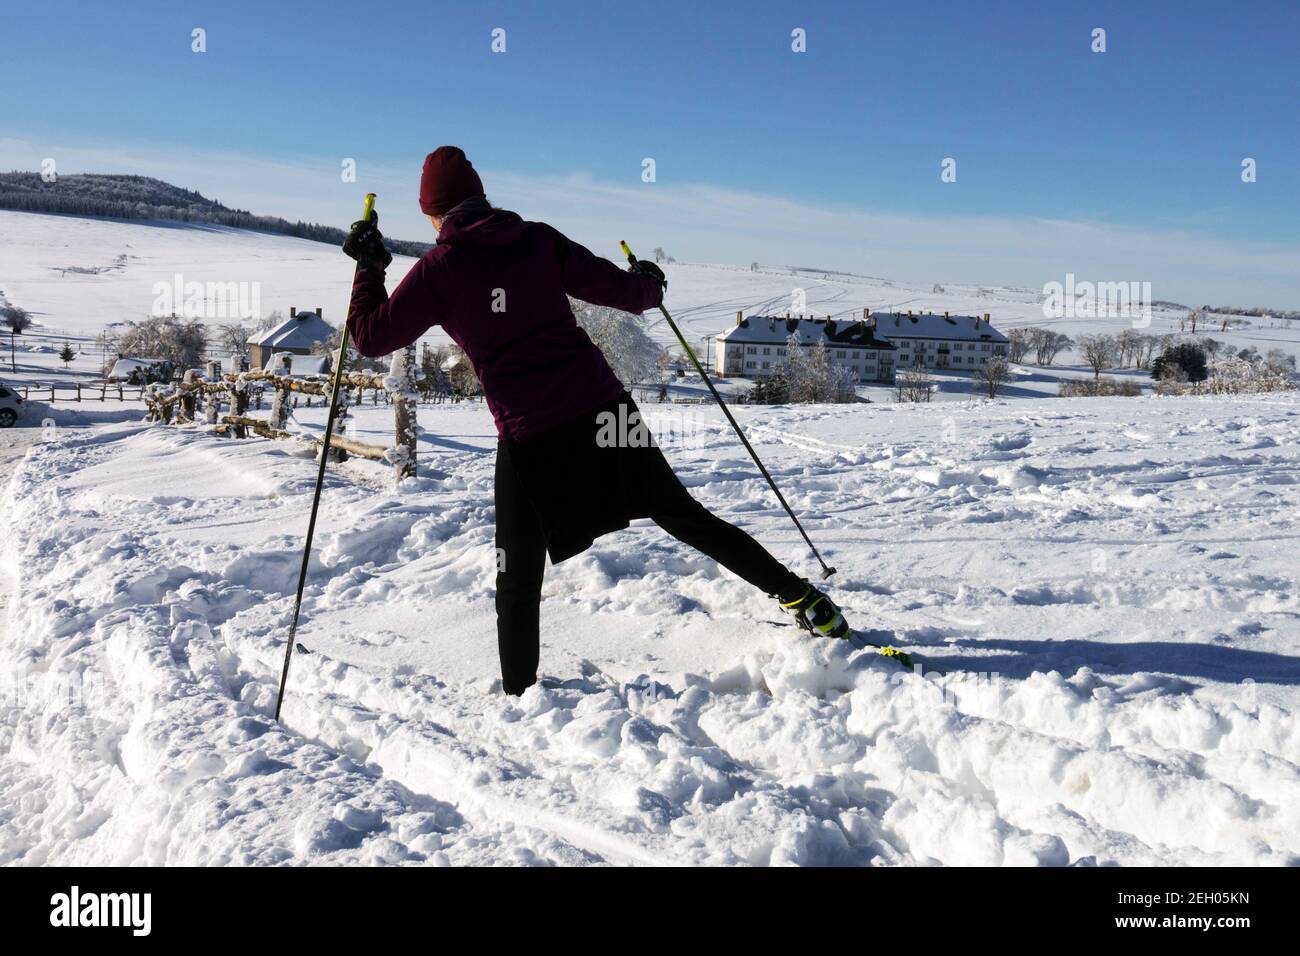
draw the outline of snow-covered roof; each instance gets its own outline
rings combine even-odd
[[[337,330],[314,312],[299,312],[280,325],[259,337],[254,344],[264,347],[288,349],[297,348],[308,349],[313,345],[328,338]]]
[[[811,346],[822,340],[829,346],[844,346],[885,350],[892,349],[894,345],[874,334],[867,323],[804,318],[788,318],[777,316],[753,316],[715,336],[718,340],[734,343],[773,344],[785,344],[791,334],[798,334],[801,345]]]
[[[162,360],[156,360],[132,358],[119,358],[115,362],[108,376],[108,380],[129,379],[135,371],[145,372],[162,364]]]
[[[1005,335],[993,328],[990,323],[979,316],[965,315],[946,315],[930,313],[883,313],[874,313],[877,334],[890,339],[903,338],[916,338],[982,341],[1004,343],[1008,341]]]
[[[289,370],[290,377],[328,374],[330,359],[328,355],[307,355],[284,352],[273,352],[264,364],[263,369],[267,371],[277,371],[281,366],[283,359],[287,357],[290,361]]]

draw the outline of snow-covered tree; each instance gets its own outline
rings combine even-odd
[[[647,334],[644,317],[570,298],[570,303],[578,323],[602,353],[621,382],[626,386],[658,382],[659,376],[659,359],[662,348]]]
[[[208,329],[201,321],[180,319],[174,315],[127,322],[124,329],[105,337],[111,351],[125,356],[166,360],[178,369],[186,369],[200,365],[208,343]]]
[[[30,315],[26,310],[15,306],[7,305],[0,308],[0,319],[12,334],[22,334],[32,323]]]
[[[76,354],[69,343],[65,342],[59,354],[59,358],[64,364],[66,369],[72,361],[76,358]]]

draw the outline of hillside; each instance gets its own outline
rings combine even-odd
[[[224,226],[302,238],[335,245],[341,244],[346,235],[343,230],[321,224],[287,220],[230,208],[195,191],[182,188],[151,177],[109,174],[83,174],[59,175],[55,181],[45,182],[39,173],[13,171],[0,174],[0,209],[31,212],[103,217],[133,220],[166,220]],[[387,244],[392,252],[419,257],[431,244],[388,239]]]

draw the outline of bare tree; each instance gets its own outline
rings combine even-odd
[[[251,330],[237,323],[218,325],[218,340],[222,347],[232,355],[241,355],[248,352],[248,347],[251,337]]]
[[[1032,345],[1036,354],[1036,363],[1040,366],[1051,366],[1061,351],[1073,345],[1073,341],[1065,334],[1046,329],[1033,329]]]
[[[895,396],[897,402],[930,402],[935,388],[931,380],[928,370],[921,366],[897,372],[895,378]]]
[[[1095,378],[1099,378],[1101,369],[1110,367],[1116,352],[1116,345],[1115,340],[1112,336],[1104,335],[1084,335],[1079,338],[1077,343],[1086,363],[1093,369]]]
[[[987,394],[990,399],[995,398],[1002,391],[1009,379],[1010,375],[1009,362],[1001,356],[995,356],[982,363],[976,368],[973,377],[975,390]]]
[[[1012,328],[1007,332],[1008,344],[1008,361],[1017,364],[1022,363],[1031,345],[1032,333],[1037,330],[1027,327]]]
[[[1142,335],[1133,329],[1125,329],[1116,336],[1115,341],[1117,361],[1120,367],[1129,367],[1137,363],[1141,343]]]
[[[282,313],[278,310],[273,310],[254,325],[253,333],[257,333],[270,331],[276,328],[284,322]]]

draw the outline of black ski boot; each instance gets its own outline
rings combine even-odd
[[[813,586],[806,580],[801,580],[797,588],[798,596],[787,600],[778,599],[783,609],[792,613],[798,626],[816,635],[841,639],[849,637],[850,628],[840,610],[828,596]]]

